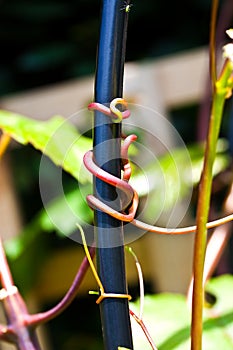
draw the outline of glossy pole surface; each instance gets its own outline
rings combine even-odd
[[[104,104],[109,104],[114,98],[122,96],[122,92],[126,42],[128,13],[125,10],[125,2],[117,0],[103,0],[102,7],[100,33],[100,38],[98,47],[96,79],[95,84],[95,101]],[[99,276],[104,286],[106,293],[115,293],[128,294],[125,273],[124,242],[123,226],[122,222],[97,209],[95,212],[95,223],[97,250],[97,266]],[[94,159],[97,164],[106,171],[118,177],[121,177],[121,162],[120,158],[121,138],[121,123],[113,123],[110,118],[98,111],[95,111],[94,122]],[[105,350],[117,350],[119,346],[133,349],[130,321],[128,299],[106,298],[100,304],[100,309],[104,343]],[[94,177],[94,193],[98,198],[112,206],[118,210],[121,210],[121,203],[118,191],[112,186]]]

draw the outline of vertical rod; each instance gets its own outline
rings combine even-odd
[[[103,0],[97,60],[97,65],[95,85],[95,101],[103,104],[110,103],[112,99],[122,96],[123,86],[123,80],[128,14],[124,9],[124,1],[120,0]],[[124,240],[123,225],[120,221],[96,209],[95,214],[95,227],[97,250],[97,263],[98,273],[105,289],[105,293],[112,293],[127,294],[127,287],[125,273]],[[121,139],[121,123],[113,123],[109,118],[96,110],[94,120],[94,133],[93,137],[94,155],[95,162],[103,169],[118,177],[121,177],[121,161],[120,157]],[[106,298],[100,304],[100,310],[103,334],[104,346],[106,350],[117,350],[119,346],[133,349],[130,321],[128,299]],[[119,197],[115,188],[98,179],[94,178],[94,193],[100,199],[115,207],[117,210],[121,210]]]

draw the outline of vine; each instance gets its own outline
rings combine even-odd
[[[159,234],[180,235],[195,232],[195,239],[193,269],[193,284],[189,291],[192,296],[191,350],[201,350],[203,329],[202,325],[204,293],[204,285],[217,261],[211,260],[205,272],[206,257],[212,249],[212,242],[218,233],[216,229],[208,243],[207,238],[207,230],[227,223],[233,220],[233,214],[208,222],[212,185],[212,174],[216,153],[216,146],[219,135],[225,101],[231,96],[233,85],[233,44],[229,44],[224,47],[224,55],[226,59],[218,79],[216,72],[215,41],[215,30],[218,1],[214,0],[212,10],[210,45],[210,67],[213,97],[208,134],[205,148],[203,168],[199,185],[196,220],[196,225],[179,228],[166,228],[154,226],[137,220],[136,216],[139,203],[139,197],[137,191],[129,184],[132,171],[128,153],[129,147],[138,137],[133,134],[125,137],[120,148],[120,160],[123,173],[122,177],[118,177],[99,167],[96,161],[94,151],[87,151],[83,158],[84,164],[94,177],[111,186],[120,190],[121,208],[117,210],[109,206],[96,196],[91,194],[87,196],[87,203],[92,209],[108,215],[117,221],[128,222],[140,229]],[[92,260],[96,250],[92,247],[88,249],[83,230],[81,226],[77,224],[81,234],[86,255],[70,288],[62,300],[50,310],[40,313],[30,315],[22,297],[14,283],[7,261],[2,242],[0,240],[0,279],[2,287],[0,291],[0,299],[3,304],[7,319],[7,325],[0,325],[0,339],[14,344],[21,350],[39,350],[40,348],[35,332],[37,326],[50,320],[57,316],[68,307],[73,300],[89,266],[99,287],[99,296],[96,302],[100,304],[108,298],[130,300],[131,296],[127,293],[113,292],[107,292]],[[105,104],[94,102],[88,106],[89,110],[108,116],[113,126],[120,126],[121,121],[130,116],[130,112],[127,107],[127,102],[122,98],[113,98],[108,108]],[[140,305],[139,316],[129,309],[130,314],[141,327],[152,349],[156,350],[157,348],[143,320],[144,290],[142,272],[138,259],[132,249],[128,247],[128,250],[134,258],[138,272],[140,288]],[[10,143],[11,133],[4,130],[0,143],[0,159]],[[124,15],[128,15],[132,4],[124,2]],[[215,255],[218,260],[218,253],[222,250],[226,241],[224,237]],[[230,193],[225,204],[225,210],[229,213],[231,208],[229,204]],[[226,31],[232,40],[233,30]],[[128,347],[118,346],[118,349],[128,349]]]

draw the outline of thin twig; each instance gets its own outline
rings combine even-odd
[[[137,270],[139,282],[140,296],[140,304],[139,319],[142,319],[144,307],[144,301],[145,297],[144,288],[143,275],[142,271],[141,266],[137,257],[135,253],[131,247],[127,246],[125,246],[125,248],[133,257],[134,258]]]
[[[97,272],[95,267],[88,249],[86,241],[84,232],[82,228],[78,223],[77,225],[80,231],[86,256],[91,268],[92,272],[97,283],[99,287],[100,291],[100,295],[96,302],[98,304],[99,304],[106,298],[115,298],[126,299],[131,300],[131,296],[129,294],[115,293],[106,293],[103,285]],[[91,292],[91,294],[96,294],[95,292]]]
[[[130,308],[130,314],[140,326],[144,333],[153,350],[158,350],[158,349],[155,344],[145,324],[141,318],[139,318]]]
[[[213,93],[215,89],[216,79],[216,32],[216,24],[217,18],[218,4],[218,0],[213,0],[212,5],[211,19],[210,26],[210,43],[209,47],[210,53],[209,52],[210,62],[210,74],[212,86],[212,91]]]
[[[76,296],[79,288],[87,271],[89,267],[89,262],[86,256],[84,258],[81,264],[73,282],[71,286],[66,294],[60,302],[50,310],[32,315],[28,315],[27,318],[27,324],[30,325],[38,325],[42,323],[44,323],[56,317],[60,314],[69,306]],[[95,254],[95,248],[91,247],[89,251],[91,253],[90,254],[92,260]]]

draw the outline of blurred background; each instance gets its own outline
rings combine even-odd
[[[0,35],[1,45],[0,90],[1,95],[25,90],[31,88],[62,81],[67,79],[95,73],[96,48],[98,41],[98,34],[100,19],[100,1],[89,0],[61,1],[6,1],[2,0],[0,6],[1,12]],[[129,22],[126,61],[145,60],[208,44],[210,11],[211,0],[193,0],[188,4],[184,1],[168,4],[166,2],[149,0],[145,2],[135,0],[131,8]]]
[[[10,109],[21,97],[26,105],[31,103],[30,93],[39,91],[49,96],[50,87],[56,90],[56,86],[82,81],[93,81],[94,77],[99,30],[101,1],[91,0],[39,0],[0,0],[0,43],[1,47],[0,68],[0,107]],[[158,73],[171,64],[170,58],[187,56],[190,60],[197,50],[208,49],[211,5],[211,0],[196,0],[173,2],[148,0],[144,1],[134,0],[130,9],[126,55],[126,63],[129,67],[129,82],[125,89],[131,98],[131,90],[141,83],[140,74],[131,82],[130,77],[134,64],[143,75],[145,67],[153,67],[154,62]],[[77,268],[75,242],[51,229],[49,235],[40,227],[39,234],[30,244],[26,253],[22,248],[22,254],[16,258],[9,256],[11,266],[16,282],[35,310],[42,310],[52,306],[61,298]],[[11,211],[5,215],[8,224],[14,220],[15,231],[21,231],[26,226],[29,232],[35,232],[35,222],[31,224],[43,205],[41,201],[38,175],[41,155],[30,146],[22,147],[11,147],[6,157],[6,166],[1,171],[3,178],[0,183],[3,194],[5,187],[13,198],[11,202]],[[47,349],[72,350],[102,349],[102,338],[99,311],[92,297],[88,296],[88,282],[86,288],[65,312],[55,320],[50,322],[43,331],[42,337]],[[202,81],[203,96],[197,100],[191,99],[181,104],[167,103],[166,97],[161,96],[161,81],[154,81],[154,93],[157,103],[178,131],[187,146],[203,139],[206,132],[210,102],[208,78],[209,78],[208,65]],[[151,278],[151,270],[141,262],[145,271],[145,288],[147,293],[162,291],[185,291],[190,273],[190,261],[188,267],[188,276],[177,288],[160,280],[158,271],[155,279]],[[219,30],[217,34],[218,49],[228,41],[224,31],[231,27],[233,18],[232,1],[221,1],[219,12]],[[221,170],[228,171],[231,160],[231,100],[226,105],[225,117],[220,136],[228,142],[224,149],[225,162]],[[219,271],[215,273],[232,272],[232,258],[229,252],[233,242],[230,242]],[[220,207],[229,185],[227,180],[217,192],[215,207]],[[130,284],[130,292],[135,300],[138,296],[138,286],[137,277],[132,277]],[[64,174],[64,186],[70,189],[76,186],[76,182],[68,174]],[[191,218],[195,211],[196,192],[194,187],[191,205]],[[155,252],[150,251],[151,259],[148,265],[164,264],[154,258]],[[92,97],[92,85],[88,85],[88,92],[82,106]],[[170,94],[176,93],[182,80],[181,76],[176,85],[172,85]],[[72,99],[78,99],[79,89],[71,89]],[[185,245],[180,245],[189,259],[193,250],[186,250]],[[40,108],[36,110],[43,120],[43,98]],[[48,179],[52,181],[53,172],[48,170]],[[174,263],[171,259],[166,266],[169,270]],[[7,206],[6,201],[2,195],[2,207]],[[68,276],[64,284],[59,276]],[[226,177],[227,171],[220,179],[221,184]],[[141,255],[144,260],[143,254],[140,250],[135,253]],[[174,241],[170,241],[170,246],[174,248]],[[80,85],[80,89],[84,91],[84,85]],[[12,219],[13,211],[17,214]],[[174,262],[178,258],[174,254]],[[169,85],[169,75],[166,84]],[[11,231],[8,236],[14,236]]]

